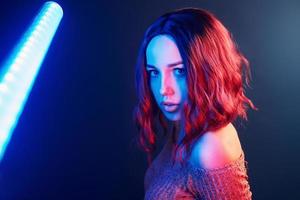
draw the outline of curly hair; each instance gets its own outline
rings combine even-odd
[[[138,145],[147,153],[149,165],[151,163],[153,154],[156,147],[158,126],[163,127],[166,132],[166,120],[156,104],[153,95],[149,86],[149,78],[145,68],[146,64],[146,59],[145,54],[147,46],[151,39],[158,35],[168,35],[173,38],[183,59],[183,63],[186,68],[187,74],[186,78],[188,90],[188,100],[184,107],[184,117],[185,121],[184,125],[185,135],[181,141],[176,146],[173,156],[173,161],[175,161],[179,152],[179,161],[184,161],[182,152],[186,151],[189,156],[193,142],[207,131],[214,131],[224,126],[240,117],[247,120],[246,112],[248,108],[257,109],[253,104],[250,99],[245,96],[244,86],[249,86],[250,73],[249,64],[247,60],[238,49],[228,30],[224,26],[213,14],[203,9],[189,8],[185,8],[164,14],[155,21],[146,31],[140,48],[136,65],[136,89],[138,98],[138,102],[135,108],[134,113],[135,122],[138,129]]]

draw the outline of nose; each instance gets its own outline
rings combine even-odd
[[[161,81],[160,95],[161,94],[163,96],[170,96],[174,95],[174,90],[172,86],[172,83],[170,79],[172,78],[169,77],[163,77]]]
[[[170,87],[165,87],[167,88],[162,88],[161,91],[161,95],[164,96],[172,96],[174,94],[174,90]]]

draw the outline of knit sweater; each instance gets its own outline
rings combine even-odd
[[[238,159],[220,168],[210,169],[206,169],[195,166],[193,164],[189,163],[183,166],[174,167],[171,163],[165,163],[159,166],[155,164],[155,159],[146,172],[144,181],[145,185],[145,200],[180,200],[178,199],[191,200],[199,199],[208,200],[251,200],[252,195],[248,181],[247,171],[248,165],[244,158],[244,153],[242,153]]]

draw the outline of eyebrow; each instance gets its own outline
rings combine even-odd
[[[183,62],[182,61],[178,61],[178,62],[167,64],[167,67],[175,67],[175,66],[183,64]],[[146,67],[149,68],[157,68],[155,66],[147,64]]]

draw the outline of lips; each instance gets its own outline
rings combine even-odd
[[[177,110],[179,106],[180,105],[175,103],[169,102],[162,102],[161,104],[163,109],[168,112],[173,112]]]

